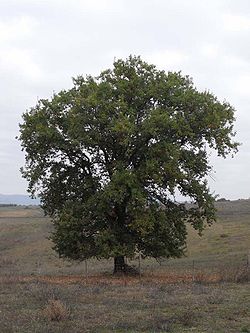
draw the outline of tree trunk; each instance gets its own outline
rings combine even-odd
[[[114,274],[125,273],[126,269],[125,258],[124,256],[117,256],[115,257],[114,258]]]

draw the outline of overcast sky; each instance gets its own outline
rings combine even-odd
[[[250,133],[249,129],[250,115],[250,0],[96,0],[0,0],[0,82],[1,87],[0,106],[0,193],[8,194],[12,193],[19,194],[26,193],[27,183],[21,177],[19,169],[24,164],[24,155],[20,150],[20,146],[15,137],[18,133],[18,124],[24,111],[35,105],[38,98],[49,98],[53,93],[72,86],[72,78],[80,74],[98,74],[102,70],[112,67],[114,58],[126,58],[130,55],[141,55],[142,59],[154,64],[160,69],[178,71],[191,76],[198,90],[208,89],[222,100],[226,99],[236,110],[236,139],[242,143],[239,153],[232,159],[211,158],[211,163],[214,167],[214,173],[209,181],[211,190],[223,197],[234,199],[250,197]]]

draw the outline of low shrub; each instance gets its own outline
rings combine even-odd
[[[52,299],[48,301],[48,302],[45,309],[43,311],[44,314],[47,319],[51,321],[57,321],[57,322],[68,319],[69,315],[69,311],[65,304],[62,301],[58,300]]]

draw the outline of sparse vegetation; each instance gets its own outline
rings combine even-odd
[[[43,309],[43,313],[48,320],[53,321],[57,321],[57,322],[65,320],[69,318],[69,311],[65,305],[64,303],[57,299],[50,299],[47,304],[44,310]]]
[[[184,332],[233,333],[237,332],[244,333],[249,332],[250,285],[247,275],[247,256],[249,246],[250,230],[249,226],[250,216],[250,200],[218,203],[218,223],[204,231],[203,241],[190,229],[188,240],[188,248],[187,257],[176,260],[162,261],[160,266],[155,260],[142,260],[142,277],[114,277],[109,273],[113,263],[109,261],[88,261],[88,278],[85,274],[85,265],[59,260],[51,249],[51,244],[47,237],[51,229],[51,224],[39,207],[0,207],[0,323],[1,333],[31,333],[36,332],[71,333],[93,332],[106,333],[111,332],[150,333],[154,332],[161,333],[166,332],[177,333]],[[138,261],[130,261],[131,265],[138,267]],[[221,233],[225,233],[229,236],[221,239]],[[194,282],[192,278],[193,272],[195,276]]]
[[[205,331],[211,333],[224,332],[231,333],[240,332],[241,328],[248,329],[249,325],[248,311],[250,304],[248,285],[227,283],[221,284],[208,284],[200,289],[200,285],[189,283],[171,284],[171,285],[154,282],[140,284],[136,283],[122,284],[111,285],[100,283],[59,283],[55,284],[49,282],[32,282],[0,283],[0,305],[1,311],[0,322],[1,332],[20,332],[30,333],[37,332],[41,333],[48,332],[58,333],[103,332],[142,332],[146,333],[159,332],[194,332],[201,333]],[[52,285],[55,290],[58,299],[48,302],[46,296]],[[67,309],[70,308],[70,316]]]

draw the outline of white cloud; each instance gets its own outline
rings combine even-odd
[[[80,6],[81,8],[87,11],[97,11],[101,12],[120,11],[124,8],[123,7],[124,2],[120,0],[121,1],[113,0],[101,0],[103,1],[97,0],[86,0],[80,1],[74,0],[76,1],[72,1]]]
[[[250,74],[241,74],[243,75],[239,75],[234,82],[234,89],[237,94],[241,97],[249,97],[250,93]]]
[[[219,53],[219,49],[218,45],[214,44],[204,44],[201,48],[201,54],[206,57],[209,58],[215,58],[217,57]]]
[[[237,32],[246,31],[250,30],[250,19],[247,17],[241,15],[227,14],[225,15],[223,15],[223,25],[225,30],[233,32]]]
[[[166,50],[161,52],[157,52],[150,54],[146,57],[149,61],[157,66],[157,67],[166,69],[167,70],[175,70],[179,71],[181,67],[183,67],[184,63],[188,60],[188,56],[184,53],[180,51],[176,50]]]
[[[225,54],[223,57],[223,63],[227,66],[234,67],[238,69],[247,70],[249,70],[249,62],[239,57],[233,55],[229,55]]]
[[[0,72],[6,72],[11,73],[17,77],[21,75],[24,78],[30,80],[37,80],[42,78],[42,72],[38,65],[37,65],[33,59],[31,51],[26,50],[13,47],[4,48],[0,54]]]
[[[7,21],[1,21],[0,24],[0,43],[6,42],[10,42],[14,40],[17,40],[29,37],[34,33],[34,30],[37,24],[37,22],[35,19],[28,16],[22,16],[22,17],[11,19],[13,20]]]
[[[35,63],[32,48],[30,45],[30,41],[31,41],[35,32],[38,22],[33,18],[29,16],[20,16],[8,20],[4,20],[0,21],[0,46],[1,50],[0,55],[0,72],[2,76],[5,73],[9,75],[13,75],[16,79],[21,76],[22,79],[35,80],[40,79],[42,75],[41,71],[37,64]],[[28,47],[22,46],[27,43]]]
[[[37,97],[44,98],[51,96],[52,92],[71,87],[71,77],[80,74],[98,75],[100,70],[111,67],[114,58],[125,58],[130,54],[141,55],[142,59],[154,64],[160,69],[180,71],[191,76],[199,90],[210,89],[222,100],[225,98],[236,106],[237,130],[245,151],[250,151],[250,133],[247,128],[249,122],[250,50],[248,43],[248,36],[250,32],[250,7],[247,0],[223,0],[219,1],[179,0],[74,0],[70,1],[60,0],[9,0],[0,2],[0,71],[1,81],[0,112],[1,116],[0,129],[0,168],[2,173],[0,177],[1,192],[23,192],[25,188],[18,169],[23,163],[23,156],[17,143],[13,138],[18,132],[17,126],[23,111],[36,103]],[[225,160],[225,165],[221,163],[214,164],[218,172],[213,188],[222,196],[249,197],[250,179],[246,181],[246,188],[234,186],[249,163],[249,156],[243,155],[241,149],[238,161],[241,167],[236,163],[237,159]],[[226,165],[230,165],[230,182],[224,177]],[[9,167],[3,166],[3,156],[9,156]],[[234,185],[227,186],[231,181]],[[231,170],[236,172],[231,175]]]

